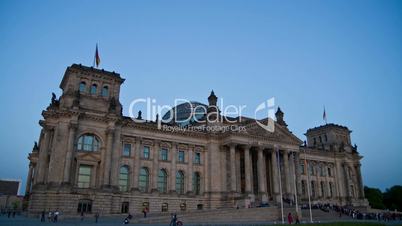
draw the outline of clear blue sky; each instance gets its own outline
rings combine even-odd
[[[0,178],[20,178],[25,181],[28,168],[27,156],[40,132],[38,122],[41,118],[41,112],[49,104],[52,92],[60,94],[59,84],[66,68],[74,62],[92,66],[95,43],[98,41],[103,69],[120,72],[126,80],[121,89],[121,98],[126,114],[130,101],[139,97],[153,97],[161,104],[170,104],[177,97],[205,102],[211,89],[228,104],[249,106],[246,115],[253,116],[254,106],[273,96],[283,110],[290,129],[303,140],[306,129],[322,124],[323,108],[325,104],[329,122],[347,125],[352,131],[352,141],[357,144],[360,152],[364,157],[362,167],[365,184],[383,189],[402,182],[402,1],[349,1],[134,1],[2,1],[0,3],[0,116],[1,120],[0,141]]]

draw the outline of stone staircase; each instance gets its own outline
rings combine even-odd
[[[211,224],[216,223],[237,223],[268,222],[278,221],[279,212],[280,210],[276,207],[262,207],[264,208],[236,209],[227,209],[207,210],[203,210],[187,212],[178,213],[177,215],[178,219],[184,223],[198,224],[205,223]],[[170,214],[161,214],[157,215],[151,216],[149,218],[145,218],[135,219],[132,223],[151,224],[169,224],[170,220]]]
[[[339,218],[339,214],[331,209],[329,212],[325,212],[319,209],[312,209],[312,214],[313,222],[324,221],[322,222],[329,221],[350,219],[351,218],[345,215],[342,215],[342,218]],[[305,222],[309,222],[310,220],[310,216],[309,209],[302,209],[302,216],[301,221]]]

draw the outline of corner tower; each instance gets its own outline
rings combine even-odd
[[[80,64],[74,64],[67,68],[59,88],[63,91],[58,104],[62,110],[75,109],[79,109],[101,113],[110,113],[118,115],[122,115],[122,106],[119,100],[120,87],[124,80],[118,73],[106,71],[84,66]]]

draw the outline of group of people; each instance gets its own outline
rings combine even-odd
[[[61,212],[57,209],[54,211],[50,211],[49,209],[49,213],[48,211],[47,216],[48,222],[52,222],[56,223],[58,220],[60,213]],[[40,217],[41,222],[45,222],[46,220],[46,212],[43,210],[41,213],[41,219]]]
[[[14,209],[1,209],[1,214],[3,215],[7,215],[8,218],[15,218],[15,217],[17,213],[18,212]]]
[[[316,203],[311,206],[312,209],[319,209],[325,212],[329,212],[331,210],[337,212],[340,219],[343,215],[351,217],[352,219],[373,220],[383,221],[398,220],[402,220],[402,215],[397,213],[393,213],[388,211],[374,213],[364,212],[355,208],[352,206],[340,206],[327,203],[326,204]],[[306,204],[304,204],[300,207],[303,209],[307,209],[310,207]]]
[[[363,212],[359,210],[352,207],[345,206],[341,207],[337,206],[334,206],[334,210],[338,212],[340,217],[343,215],[341,214],[352,217],[354,219],[374,220],[381,221],[402,220],[402,215],[398,213],[386,211],[373,213]]]

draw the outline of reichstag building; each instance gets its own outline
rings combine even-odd
[[[152,121],[141,120],[141,112],[136,119],[122,115],[122,106],[119,100],[120,87],[125,80],[117,73],[74,64],[67,68],[60,84],[62,94],[58,99],[54,94],[50,104],[42,113],[43,119],[39,122],[41,129],[39,138],[28,158],[30,162],[26,190],[26,194],[29,199],[29,214],[58,209],[66,215],[85,213],[115,214],[120,213],[138,213],[147,208],[151,212],[176,212],[203,209],[226,208],[248,208],[263,204],[278,205],[282,199],[292,203],[296,197],[299,203],[306,203],[310,194],[313,203],[329,203],[341,205],[368,206],[364,195],[360,164],[361,156],[349,137],[351,132],[346,126],[327,124],[306,130],[306,143],[290,132],[282,111],[278,108],[274,122],[275,130],[270,132],[261,127],[254,119],[242,117],[233,118],[244,130],[240,132],[232,131],[216,132],[205,130],[183,130],[172,132],[161,129],[159,119]],[[168,118],[174,113],[180,117],[188,113],[189,105],[203,106],[206,111],[200,110],[195,112],[194,119],[200,119],[214,114],[218,119],[220,112],[217,106],[217,96],[212,92],[208,98],[208,104],[193,102],[176,106],[160,119]],[[196,120],[189,120],[177,126],[185,128],[200,123]],[[230,124],[224,120],[215,123],[219,125]],[[175,126],[174,121],[161,124]],[[264,119],[258,121],[264,123],[270,119]]]

